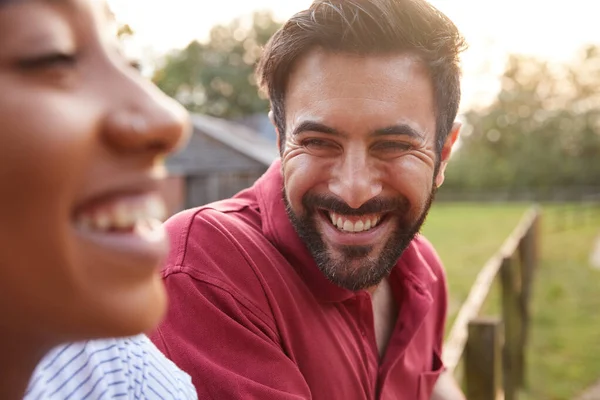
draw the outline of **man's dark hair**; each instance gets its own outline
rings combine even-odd
[[[261,88],[267,93],[270,99],[274,122],[280,134],[280,149],[283,150],[285,141],[285,96],[288,77],[297,60],[311,50],[318,47],[327,51],[369,56],[402,53],[413,53],[419,56],[426,66],[433,83],[436,112],[436,148],[439,155],[456,117],[460,100],[460,77],[459,54],[465,47],[465,41],[451,20],[424,0],[315,0],[309,8],[294,15],[284,25],[267,43],[257,69],[257,79]]]

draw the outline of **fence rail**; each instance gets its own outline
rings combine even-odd
[[[497,252],[487,262],[478,275],[468,297],[459,312],[446,342],[443,357],[447,370],[456,375],[461,373],[457,369],[461,360],[465,363],[463,377],[468,399],[473,400],[505,399],[512,400],[516,398],[518,388],[523,387],[525,380],[525,348],[528,334],[529,316],[529,302],[534,272],[538,261],[539,226],[541,215],[539,207],[534,206],[525,213],[519,223]],[[480,318],[480,313],[493,285],[497,280],[501,285],[501,318]]]
[[[454,188],[446,186],[446,182],[436,195],[436,202],[445,201],[454,202],[458,201],[463,202],[519,202],[542,203],[554,203],[577,202],[585,201],[600,194],[600,186],[584,186],[541,188],[531,188],[526,190],[517,188],[490,188],[482,189]]]
[[[600,194],[596,194],[583,197],[580,201],[576,202],[555,203],[549,210],[545,211],[545,225],[556,231],[563,231],[586,225],[592,225],[596,226],[600,221]]]

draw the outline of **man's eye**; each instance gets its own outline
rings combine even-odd
[[[320,139],[308,139],[302,142],[305,147],[323,147],[330,146],[330,145],[327,141]]]
[[[58,52],[39,56],[33,57],[20,60],[18,64],[22,68],[28,70],[32,70],[59,67],[65,67],[70,68],[75,66],[77,62],[77,58],[75,54],[62,53]]]
[[[384,141],[386,142],[381,142],[376,144],[374,147],[375,150],[392,151],[404,151],[412,149],[412,145],[408,143],[403,142],[391,141]]]

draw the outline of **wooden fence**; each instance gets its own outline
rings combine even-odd
[[[446,342],[443,359],[448,371],[461,378],[468,400],[516,399],[519,388],[523,387],[525,380],[525,353],[530,315],[529,304],[532,282],[538,259],[540,211],[538,207],[532,207],[524,215],[519,223],[497,253],[489,259],[480,272],[465,302],[459,312]],[[501,286],[501,312],[499,317],[481,317],[480,313],[493,285],[497,279]],[[464,365],[463,370],[457,369],[461,361]]]

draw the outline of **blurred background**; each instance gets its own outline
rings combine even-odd
[[[433,4],[450,17],[466,37],[470,47],[463,55],[463,98],[459,117],[465,124],[443,186],[423,232],[434,243],[448,270],[451,301],[449,336],[456,316],[491,260],[511,256],[501,244],[520,235],[532,205],[536,205],[535,241],[538,261],[531,275],[531,294],[521,298],[524,303],[523,356],[525,370],[517,391],[505,397],[532,399],[600,399],[600,388],[594,393],[593,386],[600,381],[600,27],[600,2],[585,0],[545,2],[540,0],[431,0]],[[252,184],[277,156],[274,130],[267,120],[268,102],[258,93],[252,71],[263,46],[284,20],[311,3],[307,0],[268,0],[203,2],[184,0],[153,2],[140,0],[109,0],[121,28],[119,33],[128,53],[139,61],[143,73],[193,113],[194,134],[187,148],[168,160],[170,175],[165,191],[169,196],[171,212],[225,198]],[[477,314],[498,314],[507,317],[500,278],[494,279]],[[500,277],[499,265],[492,275]],[[524,250],[517,245],[515,254]]]

